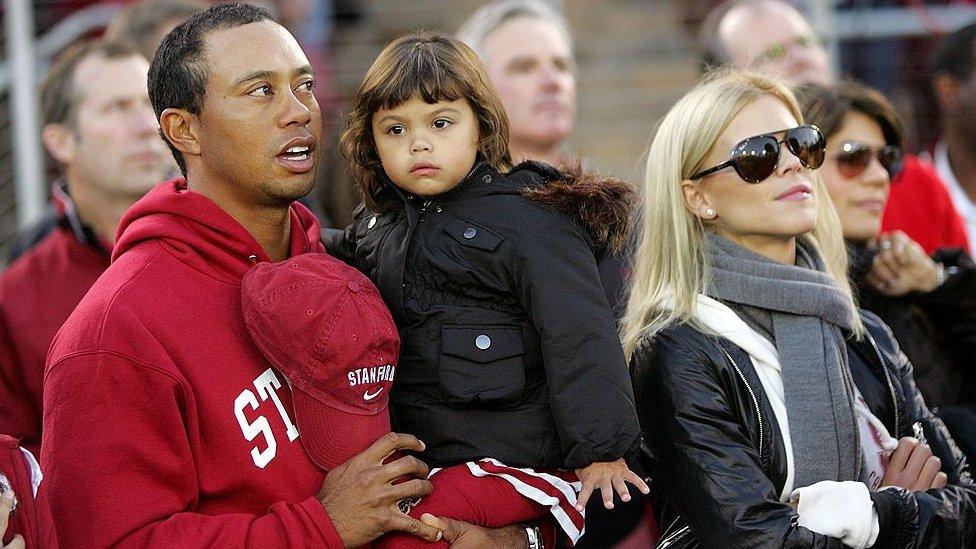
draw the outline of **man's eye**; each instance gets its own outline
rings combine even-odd
[[[508,68],[510,73],[517,74],[522,74],[527,73],[535,69],[537,64],[536,62],[529,60],[512,63]]]
[[[272,89],[270,85],[263,85],[251,91],[248,95],[257,96],[269,96],[273,94]]]
[[[453,123],[450,120],[441,118],[442,119],[436,119],[433,123],[433,127],[437,129],[443,129],[451,125]]]
[[[315,84],[314,80],[309,80],[305,82],[303,82],[299,85],[299,89],[300,89],[306,92],[311,92],[314,88],[314,84]]]
[[[405,130],[406,129],[402,126],[398,125],[394,125],[387,129],[386,133],[392,135],[401,135]]]

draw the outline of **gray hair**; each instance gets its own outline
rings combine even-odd
[[[485,52],[482,47],[484,39],[491,33],[503,24],[518,17],[526,17],[539,19],[551,24],[565,39],[568,45],[572,48],[572,42],[567,19],[555,8],[542,0],[498,0],[480,8],[467,19],[457,31],[456,36],[478,54],[481,59],[485,59]]]

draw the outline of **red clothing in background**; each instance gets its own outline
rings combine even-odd
[[[915,155],[906,155],[904,168],[893,182],[882,220],[882,232],[900,230],[919,243],[930,255],[938,248],[956,248],[969,249],[969,243],[964,224],[953,204],[945,186],[932,166],[921,161]]]
[[[0,435],[0,474],[15,494],[17,503],[15,511],[10,515],[6,533],[0,537],[3,545],[9,544],[15,535],[20,534],[24,539],[26,549],[49,549],[57,547],[52,515],[49,508],[40,501],[35,499],[35,490],[41,476],[38,465],[33,455],[29,455],[20,447],[15,439],[5,435]]]
[[[95,281],[109,265],[110,254],[92,241],[85,242],[85,234],[74,232],[65,225],[57,227],[0,275],[0,433],[19,439],[21,444],[35,455],[39,455],[41,439],[42,397],[42,380],[47,352],[56,333]]]
[[[42,459],[45,477],[39,494],[54,509],[59,541],[64,547],[342,547],[337,532],[316,496],[325,476],[304,451],[295,421],[291,394],[285,377],[273,370],[247,335],[241,309],[241,279],[253,262],[270,261],[260,245],[238,222],[203,195],[186,189],[182,178],[159,185],[129,210],[121,222],[112,265],[91,289],[57,335],[51,349],[45,377]],[[323,251],[318,222],[305,207],[295,202],[291,209],[290,255]]]

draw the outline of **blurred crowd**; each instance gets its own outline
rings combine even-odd
[[[879,90],[835,74],[822,41],[799,8],[784,0],[730,0],[710,5],[697,31],[702,81],[676,104],[653,134],[644,181],[633,181],[634,235],[613,251],[596,243],[592,264],[615,344],[629,362],[630,387],[620,393],[641,434],[621,452],[557,469],[621,459],[651,485],[649,496],[632,487],[590,499],[578,547],[976,547],[976,490],[967,465],[976,452],[976,305],[976,22],[939,38],[923,76],[938,104],[939,137],[932,145],[911,153],[913,123]],[[267,428],[253,391],[230,387],[234,410],[206,410],[197,382],[223,388],[223,361],[256,361],[254,387],[262,402],[273,399],[293,443],[292,404],[272,368],[286,372],[287,388],[305,390],[305,374],[249,354],[194,354],[207,345],[229,349],[248,334],[239,307],[243,269],[323,249],[366,273],[392,312],[389,325],[399,329],[400,365],[420,358],[407,341],[441,329],[416,302],[447,290],[417,291],[423,283],[451,285],[428,273],[403,274],[436,240],[393,246],[373,242],[454,203],[400,184],[387,164],[349,145],[357,107],[379,114],[411,102],[362,104],[376,62],[355,99],[343,102],[333,84],[329,46],[334,27],[362,16],[359,2],[261,1],[287,35],[282,51],[299,51],[315,76],[312,142],[293,140],[279,155],[290,169],[308,171],[317,191],[296,198],[304,205],[276,249],[272,209],[247,187],[258,166],[242,147],[265,130],[230,110],[208,121],[222,99],[210,90],[188,99],[186,122],[157,107],[221,74],[201,56],[163,57],[171,31],[211,5],[202,0],[142,0],[126,3],[102,35],[83,38],[59,53],[39,86],[43,147],[57,167],[48,213],[17,237],[0,277],[0,530],[2,547],[176,546],[354,546],[399,529],[453,547],[567,545],[541,518],[511,523],[401,521],[333,511],[357,508],[368,485],[325,476],[368,454],[372,471],[392,467],[389,454],[425,456],[413,440],[371,446],[347,462],[317,468],[278,435],[277,453],[295,475],[244,481],[221,469],[266,468],[276,451],[251,444]],[[475,54],[507,117],[507,152],[496,163],[485,150],[485,127],[502,134],[478,109],[477,158],[459,176],[515,180],[524,161],[543,180],[586,180],[587,150],[570,150],[578,109],[574,36],[560,8],[539,0],[496,0],[473,12],[453,35]],[[183,272],[159,277],[160,295],[191,296],[200,310],[147,312],[127,304],[128,324],[173,331],[174,348],[123,334],[107,357],[72,363],[97,353],[83,339],[112,326],[92,298],[121,270],[118,259],[159,234],[143,210],[188,218],[172,226],[204,225],[223,239],[234,231],[204,204],[179,212],[156,196],[166,184],[194,188],[193,169],[241,183],[240,190],[211,188],[214,201],[249,231],[261,251],[238,273],[215,254],[192,284]],[[162,384],[108,373],[118,353],[149,365],[158,354],[219,361],[206,378]],[[507,324],[505,294],[486,281],[500,270],[517,279],[525,259],[518,254],[462,281],[491,325]],[[453,241],[493,253],[506,235],[499,220],[489,228],[444,225]],[[174,414],[139,412],[113,421],[105,399],[177,401]],[[546,352],[548,325],[534,316],[525,350],[470,360],[483,364]],[[535,253],[558,268],[558,229],[533,235],[543,244]],[[208,423],[197,414],[225,414],[234,434],[175,427]],[[598,402],[574,422],[613,422],[615,402]],[[181,63],[200,69],[155,90],[145,84]],[[406,203],[401,220],[369,179],[387,183]],[[574,288],[590,271],[568,277],[555,270],[545,274],[555,288]],[[589,318],[586,301],[572,302],[570,309],[547,308],[545,315]],[[481,351],[509,344],[503,330],[473,339]],[[426,466],[372,480],[388,489],[396,478],[426,478]],[[800,203],[815,195],[818,204],[805,210],[776,210],[786,195]],[[119,467],[164,479],[131,487]],[[424,342],[439,353],[466,356],[446,339]],[[771,199],[762,182],[800,182]],[[465,406],[450,400],[429,405],[444,417]],[[333,524],[321,526],[307,504],[320,502]],[[615,183],[599,178],[588,196],[618,191]],[[214,448],[245,450],[226,468]],[[394,431],[407,417],[391,396]],[[153,443],[124,449],[144,429]],[[361,304],[355,318],[382,327]],[[507,412],[539,403],[502,401]],[[365,336],[350,332],[340,355]],[[286,334],[269,347],[283,349],[295,343]],[[783,274],[759,255],[796,269]],[[584,345],[600,346],[600,339],[579,332]],[[786,259],[776,255],[780,239],[790,244]],[[585,351],[551,356],[584,361]],[[108,502],[133,487],[145,493]],[[233,306],[234,321],[212,313]],[[428,105],[466,98],[432,96]],[[410,500],[398,491],[386,508]],[[363,137],[382,156],[382,141]],[[213,162],[199,150],[222,150]],[[111,398],[92,386],[113,385]],[[314,236],[298,250],[297,234]],[[99,441],[98,455],[80,439]],[[558,389],[539,381],[556,402]],[[386,270],[399,259],[399,279]]]

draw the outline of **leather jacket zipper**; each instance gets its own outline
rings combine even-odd
[[[755,392],[745,377],[738,365],[728,352],[720,345],[721,350],[729,361],[744,384],[745,384],[754,405],[758,419],[759,435],[759,457],[764,469],[766,468],[763,449],[764,445],[764,439],[763,416]]]
[[[671,534],[660,540],[657,546],[657,549],[665,549],[676,543],[685,537],[690,533],[690,527],[686,525],[680,528]]]
[[[897,398],[895,388],[889,372],[879,348],[875,340],[870,333],[866,333],[879,361],[887,383],[892,401],[894,414],[894,436],[896,439],[901,437],[900,421]]]
[[[761,464],[764,471],[768,473],[763,450],[765,435],[763,424],[763,415],[755,392],[736,362],[720,343],[718,346],[734,369],[741,380],[745,385],[753,403],[755,412],[758,418],[759,438],[759,446],[758,450]],[[658,542],[657,549],[666,549],[682,540],[691,534],[690,526],[686,525],[679,528],[672,533],[667,532],[683,517],[679,516],[672,523],[664,532],[664,536]]]

